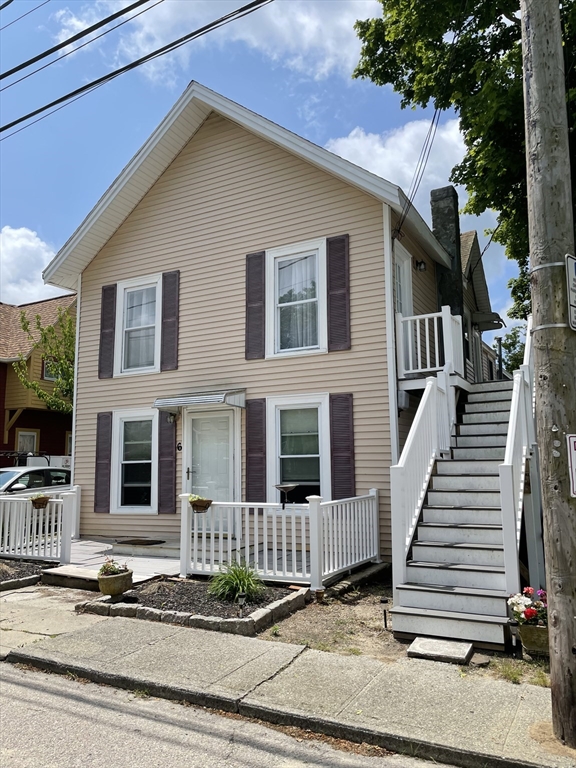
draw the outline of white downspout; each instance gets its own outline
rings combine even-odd
[[[399,458],[399,432],[397,398],[397,377],[395,331],[395,318],[393,294],[394,281],[392,243],[392,231],[391,210],[387,204],[383,204],[384,265],[385,289],[386,346],[389,402],[391,453],[392,465],[397,465]]]

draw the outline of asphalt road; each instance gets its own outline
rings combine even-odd
[[[0,667],[0,763],[3,768],[155,768],[209,768],[216,765],[231,768],[410,768],[429,768],[431,763],[404,756],[367,757],[335,749],[319,741],[301,740],[250,721],[225,717],[206,710],[94,684],[32,670],[23,670],[4,663]]]

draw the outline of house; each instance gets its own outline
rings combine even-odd
[[[396,186],[324,150],[194,82],[45,270],[45,281],[78,292],[79,307],[74,482],[82,487],[81,534],[88,537],[143,537],[180,542],[182,572],[209,572],[240,551],[268,577],[321,584],[326,577],[373,558],[393,559],[391,466],[397,466],[432,383],[443,378],[442,403],[469,392],[484,376],[477,345],[481,329],[495,327],[475,238],[465,236],[464,262],[461,255],[457,197],[452,186],[432,193],[433,232]],[[183,495],[191,492],[214,500],[210,513],[192,516]],[[416,483],[429,482],[428,459]],[[285,510],[279,485],[288,496]],[[437,411],[449,419],[449,407]],[[434,443],[431,456],[441,456]]]
[[[72,416],[49,410],[33,391],[24,387],[18,378],[12,364],[22,355],[27,362],[28,373],[31,379],[39,382],[46,391],[53,389],[53,378],[39,350],[34,348],[34,343],[22,329],[20,321],[21,312],[25,311],[32,324],[36,315],[40,316],[43,326],[54,325],[58,320],[58,307],[74,309],[75,295],[70,295],[16,306],[0,303],[0,411],[2,415],[2,438],[0,442],[0,466],[11,466],[19,462],[25,464],[27,453],[47,455],[70,456],[72,452]],[[21,454],[19,459],[14,453]]]

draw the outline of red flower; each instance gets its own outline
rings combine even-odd
[[[534,588],[530,587],[525,587],[523,590],[523,594],[527,596],[532,597],[534,594]]]
[[[538,613],[536,609],[530,608],[526,608],[524,612],[524,616],[527,621],[537,617]]]

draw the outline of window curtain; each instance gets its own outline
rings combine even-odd
[[[278,265],[279,349],[287,349],[313,347],[318,345],[317,303],[317,281],[316,277],[317,265],[317,258],[315,254],[279,261]]]

